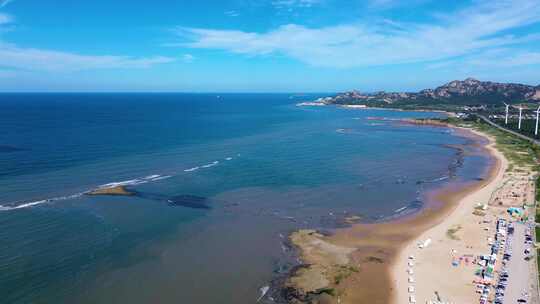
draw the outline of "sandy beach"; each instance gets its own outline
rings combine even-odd
[[[475,266],[472,262],[473,257],[489,251],[487,239],[492,232],[484,230],[481,224],[483,219],[473,213],[478,204],[489,204],[492,194],[503,185],[505,172],[508,167],[508,161],[503,154],[494,148],[493,140],[490,140],[490,144],[486,147],[497,162],[488,181],[460,199],[453,210],[446,215],[442,221],[409,241],[399,253],[392,267],[392,275],[395,288],[393,303],[409,303],[410,298],[409,286],[413,287],[416,300],[420,303],[425,303],[429,300],[435,301],[438,297],[445,302],[454,303],[472,303],[478,301],[478,296],[475,292],[476,287],[473,283]],[[452,261],[462,256],[471,257],[469,261],[461,263],[458,267],[452,267]],[[423,249],[418,248],[417,243],[425,242],[431,239],[431,244]],[[414,278],[414,283],[409,282],[409,277]]]
[[[505,216],[506,206],[490,206],[484,217],[473,214],[476,206],[493,204],[494,192],[499,191],[512,173],[505,174],[509,166],[509,162],[502,153],[495,148],[494,140],[487,135],[473,130],[457,128],[461,132],[470,132],[468,136],[480,136],[490,139],[484,149],[493,159],[493,164],[484,178],[464,185],[451,185],[432,194],[430,200],[440,203],[427,206],[417,214],[387,222],[372,224],[356,224],[348,228],[339,229],[331,236],[324,236],[311,231],[300,231],[292,234],[291,240],[300,250],[300,258],[307,265],[291,276],[288,287],[296,287],[295,295],[302,295],[300,299],[320,303],[427,303],[438,300],[443,303],[476,303],[479,297],[475,292],[473,257],[489,252],[488,238],[492,232],[484,230],[483,221],[489,218],[492,225],[497,215]],[[322,290],[331,290],[332,298],[316,296]],[[526,172],[522,175],[524,181],[532,173]],[[420,242],[428,244],[422,249],[417,248]],[[455,260],[459,261],[459,266],[451,266]],[[336,252],[343,258],[335,259]]]

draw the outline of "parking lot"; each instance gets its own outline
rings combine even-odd
[[[497,295],[504,295],[501,297],[497,297],[494,303],[529,303],[530,282],[529,269],[529,263],[531,263],[527,257],[530,256],[530,250],[532,250],[532,240],[530,237],[530,229],[526,224],[515,222],[511,225],[514,227],[514,233],[508,235],[504,252],[501,270],[498,280],[497,291]]]

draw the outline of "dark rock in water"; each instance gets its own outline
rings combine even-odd
[[[13,152],[24,151],[24,149],[13,146],[5,145],[0,145],[0,153],[8,153]]]
[[[104,188],[100,188],[84,193],[87,195],[102,195],[121,196],[130,196],[135,195],[135,192],[133,192],[129,190],[124,186],[117,186],[115,187]]]
[[[206,205],[210,202],[207,198],[193,195],[178,195],[180,196],[175,196],[167,200],[168,204],[172,206],[180,206],[197,209],[210,209],[210,206]]]
[[[277,298],[284,301],[276,301],[277,303],[300,304],[326,304],[335,303],[335,290],[329,287],[327,288],[321,288],[316,290],[310,291],[306,291],[298,288],[287,282],[287,279],[284,280],[278,283],[282,284],[277,286],[280,293]],[[297,265],[291,269],[289,277],[293,277],[295,274],[297,272],[304,268],[309,268],[309,265]]]
[[[166,195],[162,194],[146,192],[141,192],[133,190],[129,190],[128,189],[129,193],[123,195],[131,195],[145,199],[151,200],[159,202],[166,202],[170,206],[179,206],[197,209],[210,209],[209,205],[210,201],[209,198],[192,195],[181,195],[170,197]],[[88,194],[107,194],[111,195],[111,193],[90,193]],[[112,193],[113,194],[119,194],[117,193]]]

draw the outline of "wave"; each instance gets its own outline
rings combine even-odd
[[[145,177],[141,178],[109,183],[103,184],[93,189],[86,191],[70,195],[50,198],[41,200],[35,201],[19,204],[15,203],[11,203],[6,205],[0,205],[0,211],[7,211],[20,209],[37,206],[42,204],[55,202],[65,200],[78,198],[82,196],[87,193],[97,189],[103,189],[112,188],[120,186],[125,186],[142,184],[147,183],[151,181],[155,181],[166,178],[170,177],[172,176],[150,175]]]
[[[151,181],[157,181],[167,179],[173,176],[169,175],[166,175],[164,176],[159,176],[151,179]]]
[[[0,211],[7,211],[21,209],[43,204],[48,203],[65,200],[77,198],[82,196],[85,192],[80,192],[82,193],[72,194],[72,195],[56,197],[47,199],[30,202],[17,205],[15,204],[4,205],[0,205]]]
[[[449,176],[442,176],[442,177],[431,179],[433,180],[424,180],[423,183],[434,183],[446,180],[450,178]]]
[[[101,189],[103,189],[112,188],[120,186],[125,186],[136,185],[146,183],[148,182],[148,180],[140,179],[131,179],[133,180],[129,180],[117,182],[113,182],[101,185],[96,188]]]
[[[57,197],[23,203],[19,203],[15,202],[2,205],[0,203],[0,211],[7,211],[21,209],[35,206],[47,203],[77,198],[87,193],[97,189],[103,189],[112,188],[120,186],[131,186],[143,184],[162,180],[167,179],[174,175],[166,175],[152,174],[144,177],[108,183],[97,186],[97,187],[83,192],[65,196]],[[202,168],[209,168],[218,165],[220,161],[215,161],[208,164],[187,169],[183,170],[185,172],[192,172],[198,170]],[[232,157],[228,157],[224,160],[232,160]]]
[[[201,166],[201,168],[209,168],[214,166],[220,163],[218,162],[220,161],[216,161],[212,162],[212,163]]]
[[[432,181],[434,182],[442,181],[450,178],[449,177],[449,176],[442,176],[444,177],[437,178]]]
[[[403,211],[408,208],[408,206],[404,206],[404,207],[399,208],[394,211],[394,213],[399,213]]]

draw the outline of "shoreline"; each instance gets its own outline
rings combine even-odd
[[[301,107],[305,107],[316,106],[314,107],[323,106],[332,106],[345,109],[354,110],[384,110],[402,112],[428,112],[441,113],[446,114],[450,116],[455,116],[455,113],[450,111],[433,109],[409,109],[386,107],[377,107],[369,106],[361,104],[338,104],[334,103],[314,102],[310,102],[309,101],[305,102],[297,103],[296,106]]]
[[[488,139],[489,143],[483,147],[495,162],[489,170],[487,179],[457,193],[450,193],[452,189],[442,189],[436,196],[447,204],[451,205],[451,209],[439,215],[440,219],[422,232],[404,244],[397,254],[395,260],[390,269],[393,287],[396,291],[393,295],[391,302],[396,304],[409,303],[409,295],[408,286],[413,285],[409,283],[407,270],[413,268],[409,266],[410,256],[414,256],[415,285],[414,283],[416,297],[422,303],[430,297],[434,298],[435,294],[432,289],[446,294],[441,296],[446,297],[450,290],[453,303],[472,303],[478,301],[478,297],[475,292],[474,279],[474,266],[464,267],[456,270],[451,267],[453,255],[468,254],[474,255],[479,252],[488,252],[489,247],[483,231],[478,225],[479,217],[472,214],[478,203],[488,205],[493,193],[504,183],[504,174],[508,167],[508,161],[502,153],[495,148],[495,140],[488,135],[472,129],[466,129],[474,134]],[[432,240],[433,244],[429,248],[418,249],[417,244],[428,239]],[[467,237],[463,236],[466,231],[468,233]],[[449,235],[450,231],[457,235]]]
[[[339,303],[409,303],[407,277],[407,249],[412,249],[417,241],[435,230],[442,230],[445,237],[446,227],[467,210],[474,208],[478,196],[489,196],[500,183],[508,162],[500,152],[495,149],[493,139],[486,134],[470,129],[452,127],[459,131],[469,133],[465,136],[480,136],[489,140],[483,148],[493,160],[493,164],[487,168],[484,179],[459,185],[453,184],[434,192],[432,199],[442,203],[439,207],[432,204],[427,205],[417,213],[385,222],[368,224],[364,223],[355,224],[347,228],[336,229],[334,234],[327,236],[318,235],[313,231],[303,230],[293,233],[290,238],[299,250],[301,259],[308,268],[302,268],[303,273],[293,273],[289,282],[294,286],[313,291],[331,285],[333,294]],[[345,279],[324,284],[319,280],[318,284],[302,284],[301,276],[321,276],[326,274],[326,282],[331,277]],[[341,263],[335,260],[335,253],[341,256],[347,251],[347,259],[340,258]],[[348,267],[354,270],[343,272],[343,269]],[[476,296],[473,289],[469,297]]]

